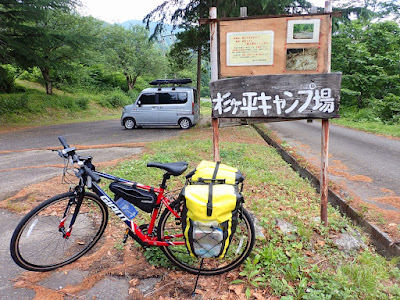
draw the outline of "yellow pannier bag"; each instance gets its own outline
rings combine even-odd
[[[191,255],[195,257],[214,257],[223,258],[227,251],[231,240],[236,230],[237,223],[238,211],[241,207],[243,200],[241,193],[239,193],[235,185],[221,184],[212,184],[208,185],[188,185],[183,189],[181,195],[185,198],[185,203],[182,216],[182,223],[186,246]]]
[[[199,182],[208,183],[212,180],[222,183],[231,184],[238,184],[244,181],[244,177],[238,169],[224,164],[204,160],[200,162],[200,163],[193,172],[192,172],[186,177],[191,177],[191,182]]]

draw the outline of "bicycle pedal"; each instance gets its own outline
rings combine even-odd
[[[125,244],[127,241],[129,234],[129,229],[126,229],[123,240],[123,244]]]

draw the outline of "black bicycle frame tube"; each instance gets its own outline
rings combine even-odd
[[[83,201],[85,191],[84,186],[81,184],[75,188],[74,196],[76,200],[77,198],[77,204],[76,206],[69,225],[67,231],[61,229],[65,226],[61,226],[65,220],[66,215],[70,209],[70,205],[71,199],[69,201],[68,206],[64,214],[64,216],[61,223],[60,224],[60,230],[63,234],[64,239],[65,238],[69,238],[71,234],[72,228],[76,220],[76,218],[79,212],[81,205]]]
[[[125,213],[121,210],[119,208],[115,201],[102,190],[97,184],[93,182],[92,185],[92,189],[109,208],[123,221],[131,228],[132,228],[131,220],[127,217]]]

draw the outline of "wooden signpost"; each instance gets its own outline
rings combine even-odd
[[[327,226],[328,162],[329,128],[329,119],[337,116],[340,102],[341,73],[330,73],[331,45],[332,11],[331,4],[328,0],[324,14],[295,15],[229,18],[217,19],[216,7],[210,8],[210,18],[200,20],[201,24],[210,23],[211,80],[212,118],[213,132],[214,160],[219,161],[219,119],[260,119],[266,121],[309,119],[322,119],[321,148],[321,180],[320,184],[321,200],[321,221]]]
[[[284,75],[266,75],[239,77],[223,79],[211,82],[212,118],[263,118],[286,119],[328,119],[337,116],[338,112],[340,92],[341,73],[332,73],[328,74],[306,74]]]

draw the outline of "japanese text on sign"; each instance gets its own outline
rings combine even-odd
[[[333,118],[337,116],[340,102],[341,73],[330,73],[328,74],[303,74],[271,75],[251,76],[221,79],[221,80],[210,82],[212,107],[212,117],[217,118],[271,118],[294,119],[320,119]]]
[[[274,31],[256,31],[254,32],[233,32],[227,33],[227,66],[261,65],[273,65],[273,51]]]
[[[212,99],[213,105],[213,110],[217,111],[220,115],[230,112],[232,115],[236,115],[240,111],[246,111],[246,117],[252,117],[252,113],[261,109],[262,115],[266,116],[270,115],[272,111],[278,116],[283,114],[287,116],[292,112],[302,113],[306,110],[318,111],[326,113],[332,113],[335,109],[335,104],[331,89],[329,88],[315,89],[315,84],[310,84],[310,89],[306,90],[300,90],[295,94],[289,91],[284,91],[282,95],[266,95],[263,91],[259,94],[255,92],[244,92],[241,99],[236,99],[232,97],[230,92],[224,94],[218,93],[216,98]]]

